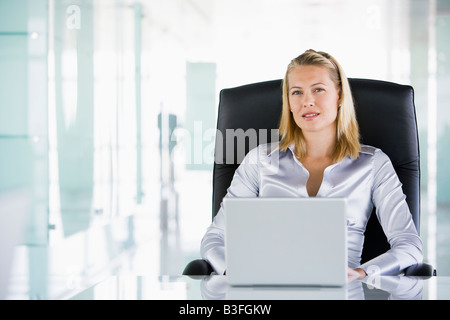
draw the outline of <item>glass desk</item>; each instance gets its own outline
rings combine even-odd
[[[194,277],[188,276],[164,276],[156,277],[129,275],[125,274],[110,277],[67,298],[69,300],[390,300],[450,300],[450,277],[432,277],[428,278],[399,276],[381,276],[352,281],[343,288],[301,287],[229,287],[226,276],[215,275]]]

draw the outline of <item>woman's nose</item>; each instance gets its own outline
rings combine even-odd
[[[310,107],[314,105],[314,100],[312,95],[308,93],[305,93],[303,102],[303,106],[306,107]]]

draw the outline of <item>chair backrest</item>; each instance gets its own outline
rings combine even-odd
[[[349,80],[355,103],[356,112],[361,134],[361,143],[374,146],[383,150],[390,158],[402,184],[403,188],[416,228],[420,232],[420,158],[413,88],[411,86],[376,80],[350,78]],[[215,161],[213,169],[213,203],[212,218],[218,212],[222,200],[226,193],[236,169],[239,165],[244,155],[252,148],[261,143],[270,142],[280,137],[273,134],[278,127],[282,107],[281,92],[281,80],[273,80],[220,90],[220,97],[217,124],[218,133],[216,139]],[[388,250],[389,245],[374,212],[373,212],[366,228],[364,246],[362,256],[362,263]],[[237,145],[242,146],[237,140],[245,137],[245,151],[237,150]],[[226,148],[234,148],[232,153]]]

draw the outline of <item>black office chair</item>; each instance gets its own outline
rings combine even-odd
[[[420,232],[420,158],[414,98],[414,91],[411,86],[376,80],[350,78],[349,81],[353,94],[358,122],[360,127],[361,143],[374,146],[383,150],[390,158],[401,182],[416,227]],[[257,143],[271,142],[274,138],[270,129],[277,129],[281,113],[282,103],[281,80],[273,80],[221,90],[220,95],[217,128],[223,134],[216,139],[223,139],[221,143],[216,143],[216,147],[222,146],[223,150],[216,150],[216,157],[213,169],[213,207],[212,218],[216,215],[233,177],[234,173],[242,159],[235,149],[233,153],[234,157],[227,159],[226,146],[238,144],[227,140],[226,129],[244,129],[242,130],[255,129],[265,135],[265,131],[259,129],[266,129],[267,136],[259,136]],[[390,246],[378,221],[374,209],[367,225],[362,255],[362,264],[388,250]],[[183,275],[208,275],[213,271],[210,265],[201,258],[190,262],[183,271]],[[405,269],[405,275],[422,276],[431,276],[436,275],[436,270],[430,264],[422,263]],[[253,146],[247,140],[245,154]]]

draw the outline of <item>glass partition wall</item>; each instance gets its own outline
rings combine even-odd
[[[346,0],[325,1],[151,0],[0,0],[0,231],[9,242],[0,237],[3,260],[0,270],[8,284],[8,298],[44,299],[65,297],[91,283],[117,272],[131,272],[155,276],[181,274],[186,263],[199,256],[200,239],[211,220],[212,200],[211,182],[218,94],[221,89],[256,82],[282,78],[289,60],[310,48],[329,52],[339,60],[349,77],[378,79],[414,86],[421,154],[422,235],[426,260],[436,266],[440,275],[450,275],[449,249],[450,197],[448,193],[450,172],[448,100],[450,43],[447,38],[450,21],[450,6],[444,0],[376,0],[368,1]]]

